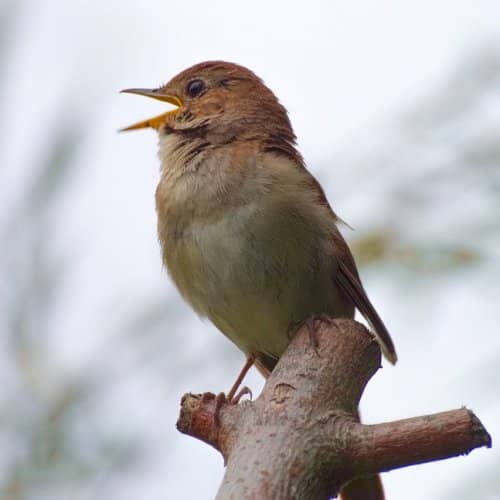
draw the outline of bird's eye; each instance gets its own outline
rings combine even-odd
[[[190,97],[195,97],[201,94],[202,92],[205,88],[205,84],[202,80],[198,79],[197,79],[190,81],[187,85],[187,92]]]

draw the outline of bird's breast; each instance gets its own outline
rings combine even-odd
[[[205,191],[198,197],[191,195],[200,191],[200,177],[185,175],[174,183],[162,180],[157,192],[158,226],[164,262],[174,282],[184,297],[200,315],[208,317],[245,352],[264,352],[278,358],[288,343],[287,332],[291,324],[313,313],[331,310],[338,301],[331,283],[336,264],[332,252],[332,231],[336,230],[334,220],[309,191],[300,172],[293,170],[280,177],[280,170],[257,167],[257,175],[268,176],[264,179],[226,180],[231,187],[239,185],[239,191],[233,199],[219,195],[224,192],[223,180],[205,187]]]

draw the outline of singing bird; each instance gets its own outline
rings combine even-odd
[[[297,326],[316,316],[352,318],[357,308],[371,326],[387,359],[394,364],[397,358],[391,337],[364,290],[352,255],[337,226],[341,222],[332,209],[319,183],[308,170],[296,146],[296,138],[286,110],[273,93],[252,71],[236,64],[220,61],[208,61],[189,67],[160,88],[152,89],[126,89],[121,92],[143,95],[173,104],[173,110],[123,129],[130,130],[150,127],[158,131],[161,177],[156,192],[159,237],[164,265],[182,296],[200,316],[206,317],[246,354],[247,361],[228,397],[232,398],[245,373],[253,363],[266,376],[270,373],[289,343]]]

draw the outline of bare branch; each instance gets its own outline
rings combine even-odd
[[[271,499],[326,499],[336,495],[342,486],[355,478],[392,469],[467,453],[478,446],[491,446],[491,439],[479,420],[469,410],[463,409],[388,423],[366,426],[358,422],[357,407],[365,385],[380,365],[380,350],[372,335],[361,325],[351,320],[334,320],[320,324],[316,334],[318,346],[313,346],[307,328],[301,329],[273,371],[258,399],[234,405],[213,394],[184,396],[178,427],[180,431],[201,439],[221,451],[228,465],[217,499],[246,498]],[[354,493],[355,488],[348,486],[349,498],[362,498]]]

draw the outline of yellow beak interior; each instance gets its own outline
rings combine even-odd
[[[145,128],[150,128],[159,129],[166,121],[169,116],[177,112],[179,107],[181,107],[183,103],[178,97],[171,95],[161,93],[161,89],[152,89],[132,88],[123,90],[120,92],[140,95],[156,99],[165,102],[175,105],[175,109],[154,117],[120,129],[119,131],[127,131]]]

